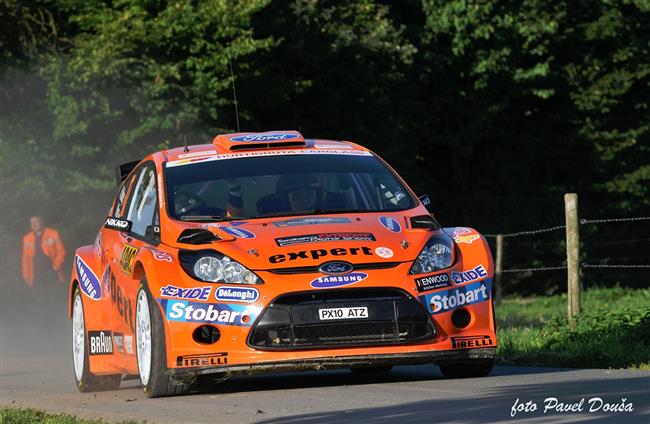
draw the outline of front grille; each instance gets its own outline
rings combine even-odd
[[[401,290],[391,289],[347,289],[309,292],[282,296],[273,301],[262,314],[252,329],[249,338],[249,346],[262,350],[288,350],[379,345],[412,343],[432,338],[435,333],[434,328],[425,309],[418,301]],[[367,308],[368,318],[344,318],[332,320],[320,320],[319,309],[342,308],[362,308]]]

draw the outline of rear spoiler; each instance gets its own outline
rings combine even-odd
[[[133,170],[140,162],[140,160],[135,161],[122,164],[116,167],[116,182],[118,186],[122,183]]]

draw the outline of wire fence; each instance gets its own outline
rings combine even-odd
[[[501,237],[506,238],[510,238],[526,236],[532,236],[566,229],[566,225],[558,225],[558,226],[500,234],[484,234],[486,238],[496,238]],[[650,220],[649,216],[641,217],[610,218],[598,219],[579,219],[579,225],[592,225],[612,223],[633,222],[647,221]],[[650,269],[650,264],[609,264],[581,263],[579,268],[584,269]],[[566,270],[567,266],[558,265],[560,266],[551,266],[529,267],[506,269],[499,270],[500,273],[521,273]],[[594,243],[605,244],[620,244],[646,241],[650,241],[650,238],[639,238],[641,239],[614,241],[597,241]],[[557,243],[541,242],[547,245]],[[629,259],[627,258],[617,258],[620,259]],[[647,259],[647,256],[642,257]]]

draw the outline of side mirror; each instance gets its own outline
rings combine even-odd
[[[105,221],[104,228],[111,229],[127,233],[131,231],[132,222],[130,221],[119,218],[109,216]]]
[[[426,194],[425,194],[418,197],[422,204],[429,212],[433,213],[431,209],[431,202],[428,195]]]
[[[146,237],[153,240],[159,241],[160,239],[160,227],[157,225],[151,225],[146,227],[145,233],[145,237]]]

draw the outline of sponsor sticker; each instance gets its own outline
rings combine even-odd
[[[194,367],[205,366],[224,365],[228,363],[227,360],[228,353],[224,352],[220,353],[198,354],[193,355],[177,356],[177,366],[181,367]]]
[[[419,292],[423,292],[427,291],[451,286],[450,276],[446,273],[431,276],[423,277],[415,279],[417,289]]]
[[[121,270],[129,274],[132,273],[134,261],[139,249],[133,246],[127,244],[123,248],[120,259],[120,266]]]
[[[474,242],[476,240],[480,239],[480,235],[476,234],[471,234],[473,235],[458,235],[454,236],[454,239],[456,243],[461,243],[470,244]]]
[[[463,306],[479,303],[489,300],[491,295],[491,279],[456,288],[436,292],[426,295],[420,297],[421,301],[425,304],[428,310],[432,314],[436,314],[451,311]]]
[[[279,238],[274,239],[279,247],[283,247],[303,244],[324,242],[341,241],[374,241],[376,240],[373,234],[369,233],[355,232],[341,232],[337,233],[328,233],[312,234]]]
[[[110,296],[112,304],[129,328],[133,331],[135,331],[133,316],[133,301],[126,296],[126,291],[117,283],[116,278],[109,265],[108,270],[108,278],[110,281]]]
[[[471,336],[455,337],[451,337],[452,345],[453,348],[467,349],[468,348],[476,348],[493,345],[492,341],[490,336],[484,335],[480,335],[478,336]]]
[[[159,261],[167,262],[171,263],[173,259],[172,259],[171,255],[166,252],[156,249],[151,249],[152,254],[154,258],[155,259]]]
[[[100,281],[91,269],[79,256],[75,256],[75,266],[78,278],[79,278],[79,287],[84,294],[91,299],[98,300],[101,298],[102,291]]]
[[[354,149],[354,147],[352,146],[347,145],[343,144],[317,144],[313,146],[314,148],[323,149]]]
[[[242,228],[238,228],[234,226],[223,226],[219,229],[235,237],[239,238],[250,239],[255,238],[255,234],[249,231]]]
[[[216,289],[215,294],[215,299],[222,301],[247,302],[248,303],[255,302],[259,297],[259,293],[257,289],[253,288],[245,287],[241,287],[223,286]]]
[[[131,335],[125,335],[124,337],[124,341],[125,349],[128,354],[132,354],[134,353],[133,346],[133,336]]]
[[[100,331],[88,331],[88,355],[109,355],[113,354],[113,343],[112,332],[107,330]]]
[[[115,350],[120,353],[124,353],[124,337],[122,333],[115,333],[113,337],[113,341],[115,346]]]
[[[348,218],[340,217],[336,218],[332,217],[318,217],[314,218],[298,218],[279,221],[274,222],[275,227],[287,227],[309,225],[332,224],[342,224],[351,222]]]
[[[323,289],[339,287],[351,285],[359,282],[367,278],[368,275],[366,273],[358,272],[353,272],[343,275],[339,275],[325,276],[317,278],[311,281],[310,285],[314,288]]]
[[[160,288],[161,296],[164,297],[180,299],[185,299],[208,300],[211,293],[212,287],[208,286],[191,288],[185,288],[177,287],[172,285],[168,285]]]
[[[104,227],[110,229],[127,232],[130,231],[131,226],[131,222],[127,220],[119,219],[121,218],[108,217],[105,222]]]
[[[160,304],[164,308],[167,321],[184,322],[211,323],[246,327],[251,325],[259,313],[259,308],[252,307],[244,305],[220,304],[209,304],[186,301],[187,300],[175,300],[159,299]]]
[[[384,258],[389,258],[393,257],[394,253],[390,248],[384,247],[376,247],[375,252],[379,257]]]
[[[379,218],[380,223],[386,228],[391,231],[397,233],[401,232],[401,226],[398,222],[398,221],[390,217],[383,216]]]
[[[290,252],[286,254],[279,254],[268,257],[271,263],[278,263],[286,261],[291,261],[301,259],[311,259],[316,260],[328,256],[345,256],[349,255],[356,256],[360,255],[373,256],[371,248],[364,246],[363,247],[343,248],[320,249],[306,250],[295,252]]]
[[[110,279],[111,275],[110,268],[111,267],[107,266],[102,277],[101,284],[102,282],[102,292],[104,296],[108,297],[108,294],[109,296],[111,292]]]
[[[276,134],[253,134],[234,137],[230,139],[231,141],[248,142],[258,142],[279,141],[288,140],[298,138],[298,134],[285,134],[280,133]]]
[[[451,272],[451,277],[452,281],[456,284],[461,284],[476,281],[484,278],[488,276],[488,274],[483,265],[481,264],[470,270],[461,272],[455,271]]]
[[[288,150],[264,150],[221,154],[205,157],[183,159],[167,162],[166,167],[172,167],[186,165],[198,162],[225,160],[254,157],[279,156],[294,155],[329,155],[352,156],[372,156],[372,153],[366,151],[338,149],[308,149],[300,150],[294,149]]]
[[[197,157],[201,156],[205,156],[216,155],[218,151],[214,150],[206,150],[204,151],[200,151],[182,154],[178,155],[178,159]]]

